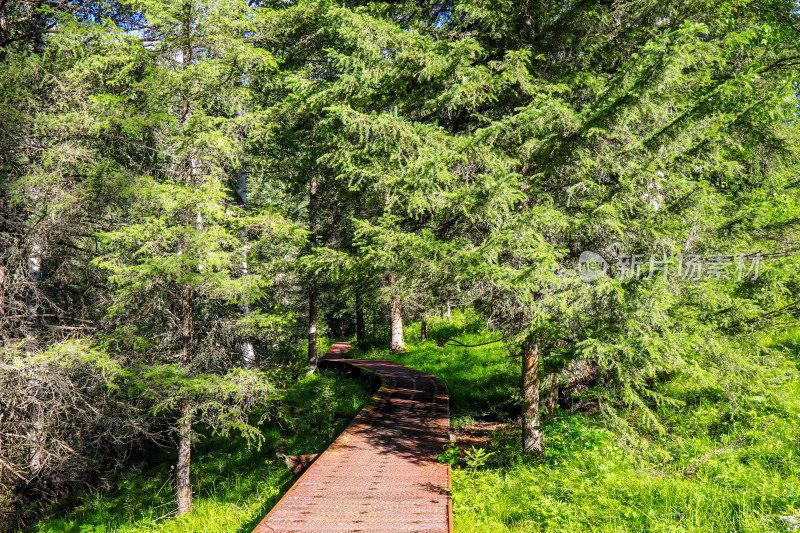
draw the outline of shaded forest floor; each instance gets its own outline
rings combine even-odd
[[[733,404],[723,390],[705,387],[687,379],[675,378],[659,385],[682,400],[683,405],[655,407],[665,431],[647,430],[635,410],[621,414],[635,429],[626,435],[597,414],[561,411],[544,425],[546,449],[538,458],[520,453],[521,431],[518,421],[519,364],[501,343],[475,348],[437,347],[437,341],[454,335],[465,344],[475,344],[496,338],[468,317],[457,315],[452,322],[434,321],[429,325],[430,341],[419,342],[419,323],[406,330],[407,351],[390,357],[400,363],[440,376],[450,388],[453,443],[440,457],[453,463],[453,494],[456,532],[724,532],[767,532],[800,530],[800,399],[800,334],[784,334],[765,341],[774,348],[762,379],[770,380],[741,392]],[[386,357],[385,351],[366,351],[363,356]]]
[[[176,460],[175,448],[156,448],[143,451],[147,457],[133,462],[126,471],[100,481],[93,491],[79,492],[59,505],[50,507],[33,531],[40,533],[249,533],[294,482],[296,478],[274,452],[278,446],[288,453],[316,453],[325,449],[349,423],[372,396],[376,383],[366,379],[347,376],[335,371],[321,371],[299,381],[286,391],[280,402],[280,417],[264,425],[262,430],[266,438],[260,450],[248,448],[241,438],[212,437],[200,440],[192,452],[192,482],[195,495],[195,511],[186,517],[175,518],[175,496],[172,466]]]

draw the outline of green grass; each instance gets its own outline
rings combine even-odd
[[[771,380],[766,388],[753,386],[752,396],[738,406],[732,406],[723,391],[699,387],[690,381],[674,380],[663,384],[686,403],[680,407],[662,407],[658,413],[667,433],[645,431],[631,439],[616,433],[603,418],[580,413],[562,413],[544,426],[546,451],[536,459],[521,453],[521,431],[513,422],[519,413],[516,389],[519,379],[518,361],[509,357],[502,343],[476,348],[436,347],[435,339],[452,336],[469,345],[495,338],[468,316],[456,315],[453,322],[436,322],[430,325],[432,341],[419,342],[419,324],[413,324],[406,330],[407,351],[391,356],[380,350],[366,351],[366,357],[389,357],[401,363],[442,377],[450,389],[453,430],[477,420],[504,420],[510,423],[493,435],[485,464],[464,455],[453,471],[453,495],[456,532],[705,532],[710,533],[791,531],[791,525],[779,516],[800,515],[800,416],[800,333],[784,335],[771,341],[779,352],[771,356],[775,371],[765,374]],[[742,440],[738,446],[704,458],[705,454]],[[693,474],[687,475],[685,469],[697,465]]]
[[[37,533],[249,533],[296,479],[273,451],[279,444],[290,453],[316,453],[325,449],[355,416],[372,395],[374,383],[333,372],[321,371],[296,383],[286,394],[280,405],[281,417],[263,427],[266,441],[259,450],[247,447],[240,438],[202,438],[193,449],[192,472],[195,509],[191,514],[175,519],[174,484],[171,468],[175,463],[176,453],[170,448],[149,451],[149,460],[140,461],[115,477],[99,484],[94,491],[81,493],[58,506],[51,508],[32,530]]]
[[[519,365],[500,342],[477,348],[437,347],[436,340],[454,336],[468,345],[493,339],[472,317],[456,314],[452,322],[437,321],[430,324],[431,341],[419,342],[419,323],[406,327],[407,351],[390,357],[398,362],[439,376],[449,385],[453,430],[480,420],[504,421],[485,448],[485,460],[465,449],[452,473],[456,532],[684,532],[688,533],[783,532],[792,529],[779,515],[800,515],[800,332],[771,340],[776,349],[767,387],[753,387],[753,395],[734,407],[723,391],[676,379],[662,384],[686,403],[680,407],[662,407],[658,413],[667,433],[644,431],[632,440],[614,432],[602,418],[582,413],[562,413],[544,426],[546,450],[539,458],[520,453],[520,429],[513,423],[519,412],[518,401]],[[42,520],[34,532],[214,532],[249,533],[294,479],[271,451],[282,438],[291,453],[320,451],[337,435],[372,394],[365,382],[331,373],[321,373],[300,381],[283,402],[283,423],[266,426],[268,441],[261,451],[249,450],[238,440],[210,439],[197,446],[194,457],[195,512],[186,517],[157,519],[175,508],[169,466],[175,462],[170,449],[118,477],[115,491],[96,491],[73,501],[70,513],[52,509],[50,520]],[[387,357],[386,350],[353,351],[353,356]],[[742,440],[738,446],[704,458],[706,454]],[[686,475],[686,469],[696,465],[693,475]]]
[[[516,359],[510,357],[502,342],[469,349],[449,345],[440,349],[436,342],[455,336],[464,344],[475,344],[499,338],[499,335],[488,335],[469,317],[456,313],[452,322],[435,319],[429,323],[429,341],[420,342],[420,323],[412,323],[405,328],[407,351],[389,357],[385,349],[360,350],[356,348],[351,353],[351,357],[391,358],[402,364],[438,376],[448,385],[450,397],[451,422],[455,425],[472,420],[476,417],[489,420],[504,418],[518,410],[518,384],[520,380],[520,369]]]

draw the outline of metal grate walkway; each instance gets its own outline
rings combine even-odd
[[[282,532],[355,533],[436,532],[447,533],[452,531],[449,466],[436,461],[435,456],[442,451],[449,435],[448,395],[446,387],[438,378],[387,360],[353,360],[342,357],[351,347],[346,343],[336,343],[321,361],[329,367],[350,365],[379,374],[384,384],[368,406],[363,409],[350,425],[298,480],[256,528],[253,533]]]

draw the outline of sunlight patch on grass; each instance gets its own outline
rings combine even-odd
[[[494,434],[486,446],[491,458],[483,466],[471,468],[463,458],[453,469],[453,495],[456,532],[504,533],[567,532],[640,532],[677,533],[792,532],[791,518],[800,516],[800,331],[775,336],[769,392],[753,394],[733,406],[724,391],[706,389],[691,380],[676,378],[663,384],[684,401],[685,406],[656,409],[668,433],[640,435],[634,444],[616,434],[601,417],[578,413],[559,412],[557,419],[544,422],[546,450],[539,458],[521,454],[521,432],[516,423],[518,408],[519,363],[501,343],[472,348],[438,347],[435,341],[453,336],[465,344],[478,344],[500,336],[487,331],[469,314],[456,313],[452,321],[434,320],[429,326],[431,340],[420,342],[418,323],[406,328],[406,351],[388,356],[385,350],[367,350],[366,357],[387,358],[443,378],[450,390],[452,427],[469,426],[479,420],[502,420],[510,431]]]

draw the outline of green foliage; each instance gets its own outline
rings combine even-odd
[[[350,308],[368,309],[372,328],[357,335],[364,352],[384,341],[386,300],[399,297],[407,319],[430,318],[431,341],[411,343],[399,360],[442,377],[450,384],[454,421],[515,418],[521,408],[519,350],[536,345],[541,377],[556,388],[586,370],[576,402],[596,408],[603,416],[544,426],[550,445],[541,460],[579,465],[569,442],[578,441],[597,464],[579,466],[595,474],[602,464],[629,475],[637,459],[620,446],[625,460],[599,457],[613,433],[627,436],[626,446],[678,461],[690,454],[665,440],[680,434],[691,449],[736,442],[742,432],[751,451],[764,431],[779,427],[773,414],[792,410],[774,396],[794,374],[767,335],[798,324],[798,233],[800,214],[797,102],[798,12],[794,2],[733,0],[552,1],[352,2],[336,6],[328,0],[282,2],[137,0],[55,3],[11,0],[0,4],[0,233],[2,372],[29,399],[36,396],[23,374],[42,367],[66,390],[79,390],[84,376],[93,384],[85,402],[119,401],[159,422],[195,419],[207,435],[237,434],[252,444],[268,440],[250,414],[267,415],[299,361],[297,347],[307,324],[309,291],[320,295],[320,335],[345,333]],[[588,528],[693,529],[683,518],[696,480],[627,476],[614,496],[587,488],[580,498],[612,502],[586,514],[609,519],[590,524],[556,504],[529,526],[547,528],[550,520]],[[665,272],[628,280],[618,272],[584,284],[575,273],[583,250],[593,250],[613,265],[631,253],[656,256],[761,254],[759,278],[686,280]],[[711,483],[702,494],[731,511],[701,519],[703,526],[735,531],[754,524],[756,481],[743,475],[741,501]],[[26,444],[1,461],[16,465],[14,475],[0,470],[0,485],[19,491],[35,478]],[[336,400],[335,391],[323,382],[308,385],[310,406],[283,404],[286,421],[302,409],[327,414],[315,423],[332,426],[334,419],[316,403]],[[673,518],[661,524],[648,523],[643,510],[614,511],[626,492],[651,491],[650,505]],[[509,456],[508,452],[471,452],[471,483]],[[779,484],[793,479],[793,450],[773,442]],[[519,456],[519,477],[536,483],[545,501],[558,491]],[[241,343],[255,343],[266,370],[240,370]],[[447,325],[434,316],[445,301],[476,311]],[[469,345],[500,338],[504,342],[469,348],[435,345],[453,334]],[[770,510],[790,512],[790,502],[773,500]],[[516,514],[502,515],[500,521],[522,529]],[[408,341],[422,335],[416,324],[406,330]],[[574,484],[580,477],[568,468],[563,478]],[[104,415],[105,431],[117,420]],[[755,464],[769,454],[758,449]]]
[[[465,451],[465,459],[466,467],[471,470],[475,470],[485,466],[487,462],[494,454],[494,452],[488,452],[482,448],[475,448],[473,445],[469,451]]]
[[[444,451],[436,456],[438,461],[452,465],[456,464],[459,460],[461,452],[460,448],[453,443],[449,443],[444,446]]]
[[[372,395],[373,389],[367,382],[333,373],[319,372],[300,380],[286,390],[280,402],[280,417],[259,427],[265,439],[260,449],[249,447],[244,436],[237,432],[228,437],[214,436],[211,427],[202,430],[208,436],[198,445],[192,480],[197,494],[194,513],[184,517],[174,518],[174,486],[171,467],[175,461],[175,451],[149,450],[150,459],[138,461],[119,475],[110,474],[100,489],[82,492],[61,506],[53,507],[32,530],[38,533],[80,533],[85,531],[109,533],[174,532],[197,531],[220,533],[250,531],[296,479],[282,460],[274,455],[276,447],[288,453],[318,453],[326,448],[350,422]]]
[[[747,384],[748,409],[738,409],[725,392],[689,378],[664,380],[657,387],[668,389],[681,405],[665,404],[655,409],[663,435],[635,421],[643,413],[634,408],[616,413],[639,430],[633,435],[617,432],[607,417],[559,410],[557,417],[544,422],[545,450],[537,460],[519,451],[520,431],[513,412],[506,411],[501,419],[512,423],[493,430],[486,447],[467,451],[461,461],[457,444],[450,444],[438,458],[453,465],[453,494],[456,531],[516,532],[541,531],[559,532],[584,531],[748,531],[777,532],[792,527],[782,516],[796,516],[800,507],[797,489],[800,484],[800,461],[798,457],[800,402],[797,331],[763,340],[775,349],[760,362],[770,366]],[[479,419],[488,414],[471,401],[469,382],[458,380],[465,370],[458,358],[445,356],[451,348],[441,350],[437,359],[425,350],[428,343],[410,343],[407,353],[391,356],[403,363],[427,361],[426,371],[437,370],[444,378],[451,392],[451,410]],[[453,336],[471,343],[491,340],[491,333],[464,334],[460,314],[455,322],[433,326],[431,336]],[[492,351],[503,352],[503,348],[469,349],[476,366],[492,365]],[[452,422],[457,436],[462,427],[475,423],[463,414]]]
[[[430,341],[419,342],[419,322],[411,324],[406,328],[406,340],[408,351],[390,356],[401,364],[438,376],[448,385],[450,399],[450,414],[453,419],[468,417],[504,418],[518,412],[518,397],[516,393],[520,376],[519,362],[510,356],[502,343],[466,349],[449,344],[443,348],[437,347],[437,341],[451,337],[456,337],[466,344],[474,344],[498,338],[483,330],[473,314],[465,314],[455,311],[452,322],[439,318],[432,318],[429,323]],[[375,349],[364,353],[356,349],[351,357],[364,357],[386,358],[385,349]]]
[[[647,381],[660,373],[704,373],[706,379],[746,379],[751,363],[745,355],[759,349],[739,334],[796,321],[796,257],[783,259],[797,242],[798,206],[793,190],[797,165],[796,72],[789,66],[797,51],[792,14],[777,6],[784,29],[775,31],[776,18],[738,3],[541,3],[487,8],[482,2],[460,2],[424,31],[408,30],[427,23],[381,16],[380,7],[330,9],[313,20],[337,46],[317,51],[339,75],[308,79],[288,101],[306,100],[302,111],[324,131],[314,141],[327,144],[318,160],[366,206],[352,215],[358,251],[377,272],[399,271],[398,285],[392,288],[417,314],[454,293],[476,307],[515,346],[534,341],[540,346],[543,366],[558,373],[577,361],[600,367],[604,404],[636,406],[655,424],[649,404],[672,401],[648,388]],[[666,255],[766,254],[772,256],[759,280],[709,279],[700,283],[658,275],[628,281],[618,274],[585,285],[574,274],[582,250],[595,250],[613,265],[627,253]],[[309,70],[292,71],[306,79]]]

